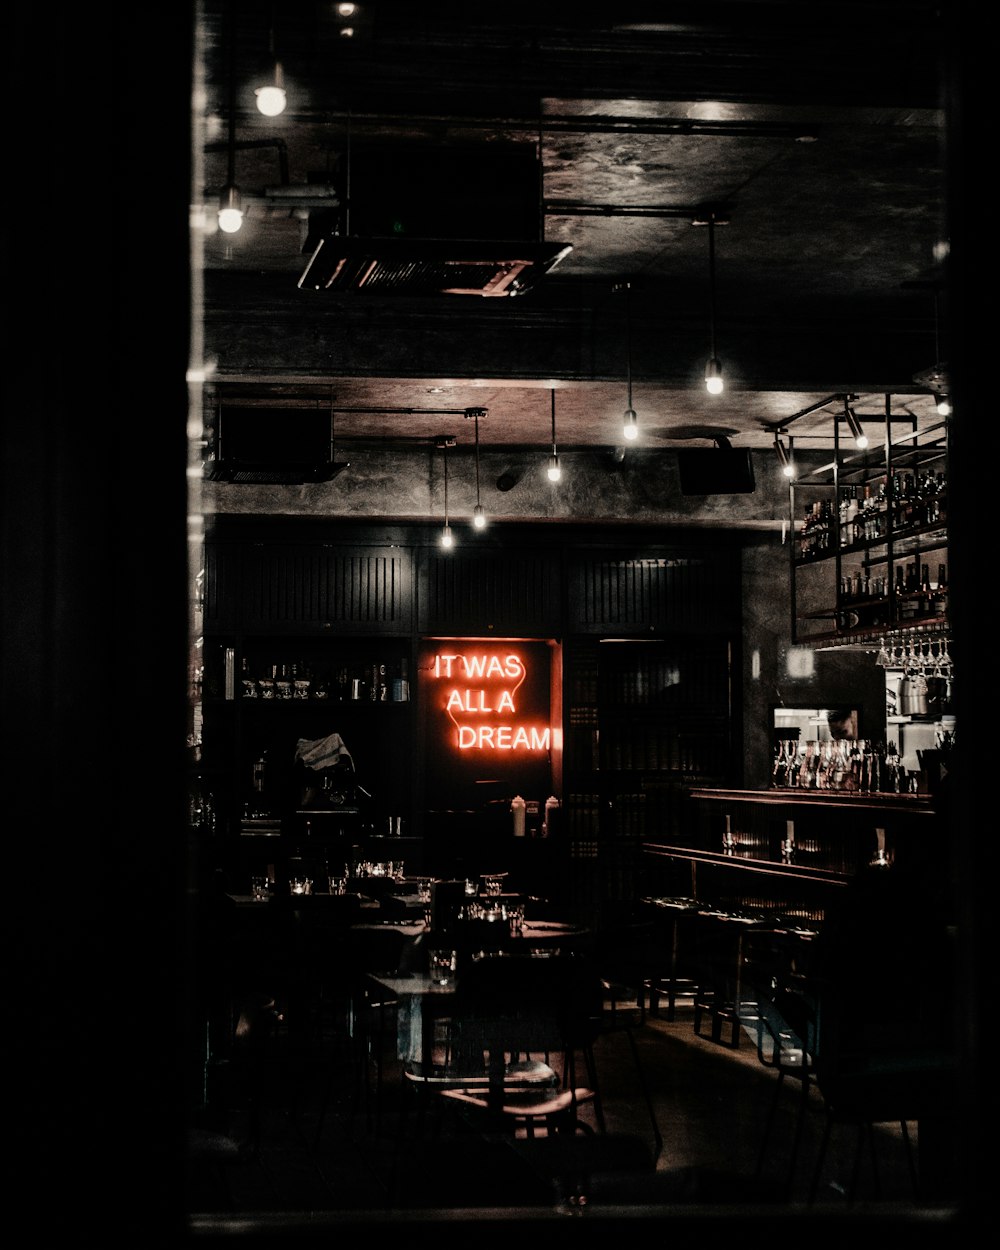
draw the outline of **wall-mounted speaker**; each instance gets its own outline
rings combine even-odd
[[[677,451],[679,478],[681,494],[685,496],[720,494],[753,493],[755,489],[755,480],[753,464],[750,450],[721,446],[716,448],[682,448]]]
[[[211,458],[205,461],[204,474],[207,480],[247,484],[299,484],[331,481],[349,465],[345,462],[333,462],[332,419],[328,411],[317,409],[261,408],[222,406],[216,414]]]

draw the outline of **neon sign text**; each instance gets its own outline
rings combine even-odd
[[[521,657],[515,653],[500,654],[488,652],[458,653],[441,652],[433,655],[428,677],[446,682],[445,694],[439,703],[457,730],[456,743],[460,750],[548,752],[552,743],[552,729],[547,725],[502,718],[518,718],[518,708],[515,695],[527,677],[527,668]]]

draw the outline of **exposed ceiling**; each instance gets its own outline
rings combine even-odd
[[[215,368],[207,393],[211,403],[335,409],[337,441],[430,441],[468,407],[487,409],[490,445],[528,446],[548,440],[554,398],[560,447],[618,443],[630,379],[644,447],[696,446],[720,437],[744,447],[769,447],[779,426],[807,445],[828,446],[847,393],[859,414],[898,411],[909,421],[938,423],[929,375],[947,357],[946,198],[942,54],[947,36],[935,3],[869,0],[581,5],[365,3],[345,18],[336,3],[204,0],[204,346]],[[548,245],[568,251],[522,293],[488,297],[407,290],[406,281],[358,290],[314,289],[305,276],[319,240],[329,249],[347,240],[376,252],[383,236],[398,250],[433,239],[442,256],[469,260],[469,241],[496,243],[506,233],[502,256]],[[282,64],[289,106],[274,119],[257,112],[253,88],[266,80],[271,47]],[[217,198],[231,176],[243,196],[246,220],[235,236],[215,230]],[[712,334],[728,386],[721,396],[707,395],[703,378]]]

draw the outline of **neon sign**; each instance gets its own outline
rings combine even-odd
[[[552,745],[552,728],[540,719],[529,719],[521,715],[516,696],[528,676],[527,666],[521,656],[513,652],[438,652],[433,654],[427,672],[428,678],[442,683],[443,695],[435,703],[442,708],[456,729],[456,744],[460,750],[548,752]]]

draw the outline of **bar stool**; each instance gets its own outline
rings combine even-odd
[[[644,980],[643,987],[648,998],[650,1015],[660,1015],[660,998],[666,999],[666,1021],[674,1021],[676,1004],[679,999],[695,1000],[697,981],[692,977],[680,975],[682,946],[693,944],[693,921],[699,909],[699,904],[695,899],[687,897],[647,897],[641,900],[646,907],[654,909],[658,926],[664,929],[662,946],[667,961],[665,975],[652,975]]]
[[[756,1023],[758,1012],[756,1000],[746,1000],[753,1005],[749,1011],[744,1001],[744,969],[748,952],[748,936],[767,923],[758,912],[704,908],[697,910],[695,928],[696,942],[697,983],[693,997],[695,1034],[702,1037],[702,1023],[708,1018],[710,1040],[738,1049],[743,1024]],[[728,1029],[728,1037],[722,1035]]]

